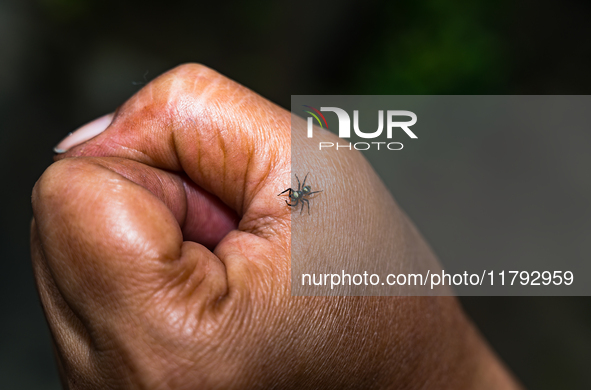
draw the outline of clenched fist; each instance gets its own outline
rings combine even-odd
[[[337,226],[360,240],[374,240],[379,247],[371,253],[372,261],[394,261],[390,247],[405,248],[401,253],[432,255],[363,157],[355,151],[338,160],[334,153],[297,158],[303,172],[316,169],[314,179],[318,188],[327,188],[305,224],[298,227],[315,238],[308,248],[291,248],[291,209],[277,195],[291,185],[291,144],[301,142],[305,135],[290,131],[290,113],[210,69],[199,65],[182,65],[155,79],[119,108],[114,115],[105,117],[63,140],[55,163],[46,170],[33,189],[32,255],[38,290],[53,337],[60,374],[67,389],[507,389],[518,387],[465,316],[454,297],[292,297],[290,293],[290,257],[319,262],[327,254],[321,243],[335,235],[335,213],[321,211],[328,205],[335,210],[349,208],[350,199],[340,196],[352,180],[361,186],[367,226]],[[341,262],[359,262],[361,247],[353,240],[338,253]],[[327,141],[335,142],[336,136],[323,134]]]

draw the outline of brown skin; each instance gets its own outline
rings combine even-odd
[[[454,297],[290,297],[291,209],[276,195],[290,186],[291,154],[290,113],[215,72],[200,65],[182,65],[157,78],[119,108],[112,124],[104,133],[58,157],[38,181],[33,191],[32,258],[40,296],[51,331],[64,387],[71,389],[306,389],[416,389],[502,389],[519,388],[465,316]],[[391,261],[396,247],[400,253],[417,253],[431,261],[432,254],[362,156],[354,151],[345,157],[331,153],[293,157],[300,161],[297,172],[315,171],[314,188],[330,188],[321,199],[314,199],[310,219],[299,227],[310,239],[304,252],[294,247],[294,257],[314,262],[336,253],[344,265],[358,266],[368,245],[380,242],[383,248],[373,253],[381,261]],[[334,210],[352,208],[350,200],[336,195],[350,187],[353,180],[365,193],[364,212],[374,216],[365,220],[357,242],[334,242]],[[301,142],[303,136],[295,134],[293,142]],[[322,244],[330,239],[334,248]]]

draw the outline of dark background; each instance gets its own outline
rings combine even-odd
[[[583,1],[482,1],[436,0],[308,2],[248,1],[206,2],[166,2],[94,0],[0,0],[0,101],[1,193],[0,257],[1,261],[0,382],[1,389],[59,389],[59,384],[48,333],[34,287],[28,247],[31,188],[52,159],[52,147],[69,132],[91,119],[112,111],[150,79],[183,62],[202,62],[288,109],[291,94],[590,94],[591,86],[590,3]],[[562,141],[558,150],[551,144],[530,148],[523,139],[519,150],[524,166],[519,188],[527,189],[527,173],[537,177],[550,166],[556,179],[543,188],[525,192],[539,207],[516,218],[489,220],[474,215],[474,211],[498,200],[478,186],[473,193],[477,198],[449,197],[445,203],[424,188],[419,175],[405,175],[399,167],[400,186],[391,191],[444,260],[456,253],[479,252],[501,244],[506,253],[542,255],[549,245],[551,256],[577,256],[588,262],[590,253],[581,251],[571,236],[591,238],[591,227],[588,218],[561,218],[551,237],[539,233],[550,220],[532,218],[547,211],[557,215],[575,199],[581,215],[588,215],[590,207],[580,199],[590,199],[589,158],[581,152],[581,144],[591,140],[580,135],[571,139],[568,133],[555,136]],[[495,349],[527,387],[538,389],[591,389],[591,298],[566,298],[462,298],[463,305]],[[483,229],[481,238],[468,244],[449,234],[456,229],[479,232],[483,226],[496,228],[514,239],[497,242],[488,236],[492,229]],[[449,156],[447,168],[460,176],[472,166],[474,154],[462,149]],[[513,168],[487,159],[490,169],[509,173]],[[509,140],[479,139],[477,133],[471,142],[497,142]],[[552,161],[545,158],[547,150],[553,150]],[[457,145],[451,134],[449,144]]]

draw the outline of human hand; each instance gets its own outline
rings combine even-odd
[[[176,389],[361,388],[513,388],[515,384],[464,315],[453,297],[292,297],[290,293],[290,260],[292,256],[305,264],[332,256],[351,266],[366,260],[368,247],[374,248],[372,261],[408,261],[408,255],[436,261],[422,239],[412,227],[366,161],[355,151],[344,157],[330,153],[296,157],[299,172],[313,171],[318,188],[330,188],[315,203],[309,219],[291,221],[291,209],[276,195],[290,186],[291,144],[301,142],[304,135],[290,134],[290,113],[211,70],[199,65],[183,65],[155,79],[119,108],[107,129],[87,142],[70,146],[42,176],[33,190],[32,258],[39,292],[54,341],[62,382],[71,389],[120,388]],[[361,193],[366,220],[337,227],[354,238],[327,248],[324,241],[335,242],[335,210],[347,209],[354,217],[349,198],[338,196],[353,186]],[[291,247],[291,232],[296,226],[310,241]],[[330,141],[335,136],[323,134]]]

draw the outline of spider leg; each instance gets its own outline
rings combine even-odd
[[[289,188],[285,190],[276,196],[279,196],[283,194],[284,194],[284,193],[289,191],[289,195],[291,195],[292,191],[292,190],[293,189]]]
[[[291,206],[295,206],[297,204],[290,204],[287,200],[285,201],[287,205]]]
[[[300,212],[303,212],[303,202],[305,202],[307,206],[308,210],[308,214],[310,215],[310,209],[309,200],[305,199],[302,199],[302,211]]]
[[[296,178],[298,183],[298,187],[297,191],[300,191],[300,182],[298,177],[297,176],[296,174],[295,176]]]
[[[308,193],[308,195],[314,194],[317,193],[323,192],[323,190],[318,190],[320,191],[316,191]]]
[[[308,172],[305,177],[302,185],[302,188],[304,188],[307,177],[309,174],[309,172]]]

